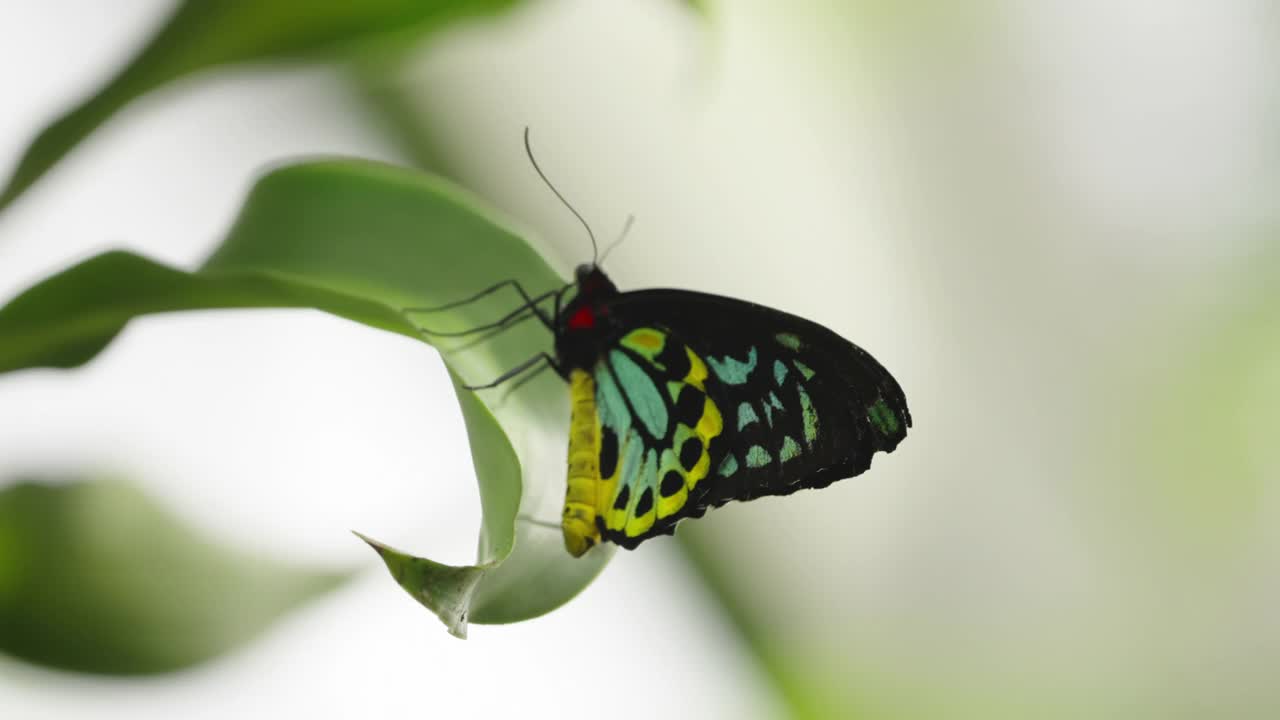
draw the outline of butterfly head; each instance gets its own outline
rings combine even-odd
[[[617,289],[612,281],[596,263],[582,263],[575,269],[575,283],[577,290],[578,298],[605,297],[617,294]]]

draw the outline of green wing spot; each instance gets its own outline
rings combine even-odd
[[[792,350],[797,352],[801,350],[801,343],[799,337],[791,333],[780,333],[774,336],[778,343]]]
[[[784,436],[779,455],[780,461],[784,463],[800,455],[801,449],[797,442],[791,436]]]
[[[749,449],[746,456],[746,463],[749,468],[755,468],[762,467],[769,464],[772,460],[771,454],[760,445],[752,445]]]
[[[773,424],[772,416],[774,409],[779,410],[784,410],[784,407],[775,394],[771,391],[767,398],[767,402],[762,405],[765,412],[766,420],[767,424],[772,428]]]
[[[609,354],[610,362],[637,416],[652,437],[661,438],[665,436],[668,423],[668,414],[667,405],[654,382],[641,366],[620,350],[612,350]]]
[[[613,499],[615,501],[624,488],[628,488],[628,502],[624,508],[628,513],[639,495],[644,453],[644,447],[637,432],[633,431],[626,436],[626,442],[623,456],[621,462],[622,468],[619,474],[619,484]],[[613,529],[620,529],[625,523]]]
[[[644,464],[641,471],[642,476],[639,480],[642,496],[644,488],[650,488],[655,499],[659,490],[658,483],[658,474],[659,460],[657,450],[653,448],[649,448],[646,452],[644,458]],[[638,516],[645,514],[645,510],[637,506],[634,513]]]
[[[683,381],[668,381],[667,384],[668,393],[673,404],[677,402],[681,391],[685,384]]]
[[[775,360],[773,370],[776,384],[781,387],[788,372],[786,365],[780,360]]]
[[[885,403],[882,399],[878,399],[873,405],[868,408],[868,418],[877,429],[884,435],[891,435],[896,433],[900,429],[900,424],[896,415]]]
[[[597,389],[596,398],[597,408],[602,424],[613,428],[619,437],[624,437],[631,424],[631,419],[629,410],[621,392],[608,368],[601,364],[596,366],[596,370],[593,374]]]
[[[803,363],[797,360],[793,360],[793,363],[806,380],[810,380],[816,373]]]
[[[731,477],[738,469],[738,463],[734,455],[731,453],[725,456],[718,468],[717,473],[722,477]]]
[[[738,406],[738,416],[737,427],[739,431],[743,430],[746,426],[754,422],[758,422],[759,418],[751,404],[744,401]]]
[[[740,385],[746,383],[751,372],[755,369],[757,361],[756,347],[752,347],[749,351],[748,358],[745,362],[727,356],[721,360],[708,356],[706,360],[721,382],[731,385]]]
[[[818,417],[814,406],[809,396],[802,386],[797,386],[802,412],[804,431],[805,437],[807,444],[811,446],[817,438],[818,432]]]

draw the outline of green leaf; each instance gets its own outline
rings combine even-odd
[[[303,3],[290,0],[186,0],[141,50],[117,75],[90,97],[47,126],[28,147],[0,197],[0,210],[7,206],[72,149],[128,103],[161,86],[197,72],[236,63],[289,60],[313,60],[382,52],[384,48],[402,45],[460,19],[498,13],[517,4],[519,0],[317,0]]]
[[[289,610],[343,583],[349,574],[299,569],[220,546],[196,535],[136,489],[120,482],[98,481],[56,483],[24,481],[0,491],[0,652],[49,667],[102,674],[147,674],[178,670],[212,658],[252,639]]]
[[[1280,455],[1272,438],[1280,406],[1280,297],[1275,281],[1280,257],[1265,253],[1252,258],[1230,278],[1231,301],[1207,308],[1201,299],[1169,312],[1178,322],[1155,326],[1134,346],[1159,348],[1166,359],[1153,369],[1148,355],[1130,354],[1133,366],[1123,373],[1108,365],[1106,376],[1116,387],[1108,387],[1107,398],[1122,398],[1099,430],[1129,481],[1109,491],[1107,507],[1141,517],[1161,538],[1159,545],[1171,551],[1180,570],[1192,558],[1215,558],[1212,564],[1224,570],[1233,566],[1226,558],[1250,548],[1269,519],[1259,511],[1272,489]]]
[[[438,305],[465,298],[504,279],[516,279],[532,294],[561,286],[562,281],[526,243],[483,213],[472,199],[441,180],[399,168],[365,161],[323,161],[296,165],[272,172],[255,185],[227,239],[198,271],[185,273],[130,253],[112,252],[92,258],[28,290],[0,310],[0,372],[32,367],[74,367],[90,360],[132,318],[142,314],[207,308],[308,307],[417,339],[421,335],[400,308]],[[575,560],[565,552],[558,532],[516,520],[519,513],[534,519],[556,519],[563,494],[563,433],[568,415],[567,394],[557,376],[545,374],[514,391],[459,392],[480,486],[483,517],[477,566],[452,569],[461,581],[435,582],[420,573],[409,592],[440,614],[453,633],[463,635],[467,619],[483,623],[513,622],[545,613],[567,601],[593,579],[611,555],[605,548]],[[483,342],[452,343],[458,348],[443,350],[447,365],[466,383],[484,382],[540,351],[550,350],[550,334],[536,322],[525,322]],[[513,290],[504,288],[483,300],[414,319],[444,332],[495,320],[521,302]],[[467,613],[440,610],[468,606]]]

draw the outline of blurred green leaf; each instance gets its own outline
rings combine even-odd
[[[685,4],[697,13],[704,15],[709,15],[711,11],[711,0],[684,0]]]
[[[409,42],[460,19],[497,13],[518,4],[519,0],[321,0],[302,3],[291,0],[185,0],[138,54],[100,90],[45,128],[27,148],[0,197],[0,210],[7,206],[88,135],[128,103],[165,84],[200,71],[231,64],[258,61],[326,59],[377,51]]]
[[[526,243],[481,212],[472,200],[440,180],[399,168],[364,161],[324,161],[285,167],[264,177],[253,189],[227,239],[198,272],[182,272],[123,251],[103,254],[42,282],[0,309],[0,372],[30,367],[73,367],[92,359],[135,315],[206,308],[309,307],[418,339],[420,334],[400,308],[437,305],[465,298],[504,279],[518,279],[532,294],[562,285],[558,277]],[[519,511],[535,516],[548,510],[532,501],[562,494],[561,438],[543,429],[565,427],[567,396],[558,377],[546,374],[508,394],[499,389],[481,395],[459,391],[479,480],[484,516],[477,567],[435,569],[454,578],[410,591],[444,618],[454,634],[465,634],[465,622],[511,622],[539,615],[563,604],[593,579],[611,555],[605,549],[575,561],[564,550],[557,532],[515,521]],[[539,324],[526,322],[489,339],[443,350],[447,364],[465,382],[485,381],[549,346],[550,335]],[[520,302],[514,291],[505,288],[484,300],[416,318],[439,331],[473,327],[501,316]],[[469,613],[440,611],[464,603],[470,595]]]
[[[1221,559],[1248,550],[1266,522],[1265,505],[1279,454],[1272,439],[1276,409],[1280,404],[1280,287],[1275,282],[1277,258],[1264,254],[1228,276],[1222,284],[1232,288],[1231,300],[1210,308],[1198,297],[1169,315],[1178,321],[1138,336],[1132,346],[1165,348],[1156,364],[1150,356],[1129,349],[1125,355],[1141,361],[1123,373],[1109,366],[1108,378],[1117,385],[1109,396],[1126,399],[1102,430],[1107,448],[1130,479],[1120,488],[1108,488],[1112,506],[1154,525],[1143,530],[1159,532],[1171,566],[1184,567],[1188,557],[1209,554],[1222,568],[1228,565]]]
[[[286,612],[344,582],[349,574],[303,570],[216,545],[194,533],[133,487],[119,482],[97,480],[87,482],[53,483],[24,481],[0,491],[0,651],[24,660],[66,670],[110,674],[147,674],[178,670],[219,655],[253,638]]]

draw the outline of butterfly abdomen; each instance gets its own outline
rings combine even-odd
[[[596,388],[591,374],[583,370],[575,369],[570,374],[571,415],[569,433],[567,490],[562,519],[562,529],[566,548],[575,557],[581,556],[600,540],[597,518],[598,495],[601,491],[599,461],[601,445],[601,432],[596,407]]]

